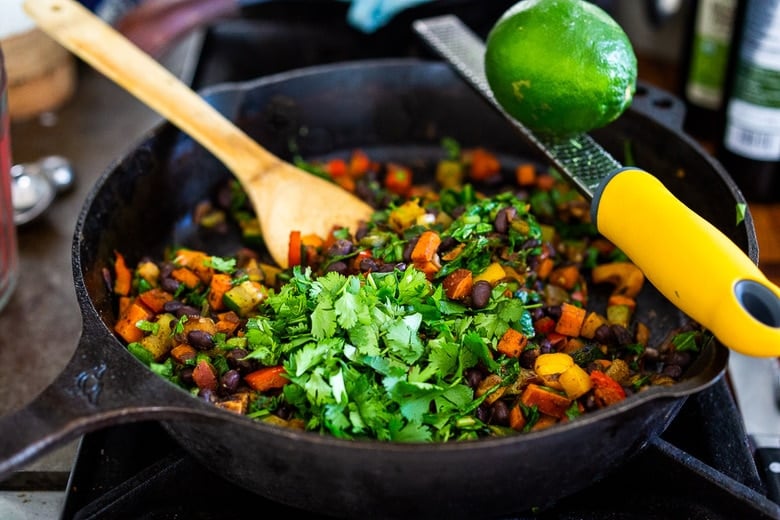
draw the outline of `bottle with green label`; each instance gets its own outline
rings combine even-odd
[[[718,153],[718,158],[736,182],[747,199],[754,202],[768,202],[780,200],[780,0],[748,0],[740,21],[739,44],[732,68],[732,76],[727,100],[725,125]]]
[[[738,4],[737,0],[698,0],[693,11],[687,46],[687,60],[683,64],[684,69],[683,74],[684,82],[682,94],[687,104],[685,130],[693,136],[714,141],[719,137],[723,126],[723,112],[725,83],[734,30],[736,12]]]

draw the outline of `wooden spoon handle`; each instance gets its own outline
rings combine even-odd
[[[23,7],[40,28],[66,48],[122,87],[201,144],[225,164],[243,184],[250,179],[256,183],[259,174],[278,163],[279,159],[259,145],[155,60],[143,52],[109,25],[74,0],[26,0]]]

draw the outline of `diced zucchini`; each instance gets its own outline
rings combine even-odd
[[[144,337],[139,342],[141,346],[153,356],[155,362],[159,362],[166,356],[173,346],[173,327],[175,327],[177,321],[174,315],[170,313],[163,313],[158,316],[156,322],[158,328],[155,333]]]
[[[266,298],[267,293],[263,286],[257,283],[247,280],[227,291],[223,297],[224,304],[240,316],[246,316],[260,303]]]
[[[606,310],[607,320],[610,324],[624,326],[622,327],[628,328],[632,313],[631,309],[626,305],[618,304],[620,305],[609,305]]]
[[[240,225],[242,232],[242,237],[245,243],[249,245],[259,245],[263,244],[263,238],[261,228],[257,217],[240,221]]]

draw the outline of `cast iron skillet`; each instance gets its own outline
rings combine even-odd
[[[64,372],[25,409],[0,419],[0,478],[65,441],[110,424],[151,419],[161,420],[168,431],[208,468],[239,485],[277,501],[322,513],[341,516],[496,516],[544,506],[589,485],[631,457],[664,431],[687,397],[721,378],[727,362],[727,349],[715,343],[705,350],[680,384],[652,389],[611,407],[545,431],[507,438],[434,445],[409,445],[348,441],[256,423],[199,401],[155,375],[132,357],[111,331],[116,312],[102,272],[110,263],[114,250],[121,250],[133,264],[143,255],[161,255],[165,246],[174,243],[208,248],[213,254],[230,254],[236,243],[206,235],[192,226],[189,216],[196,203],[208,197],[229,175],[222,166],[193,141],[165,123],[101,176],[85,203],[73,239],[73,272],[85,328],[77,350]],[[206,97],[271,151],[289,159],[289,141],[294,138],[306,158],[362,148],[377,159],[392,158],[410,163],[441,155],[441,137],[453,137],[465,146],[485,145],[506,156],[534,158],[509,125],[443,63],[411,60],[380,60],[331,65],[281,74],[241,85],[226,85],[208,91]],[[736,225],[733,207],[744,200],[721,167],[678,130],[632,109],[614,124],[593,134],[619,159],[628,143],[638,164],[657,174],[677,196],[723,231],[756,261],[756,239],[750,218]],[[655,329],[668,330],[679,323],[683,316],[650,287],[640,295],[639,307]],[[640,96],[636,102],[651,107],[658,101]],[[675,255],[675,251],[658,251],[658,255]]]

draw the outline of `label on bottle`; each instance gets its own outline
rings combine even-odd
[[[717,110],[722,102],[724,82],[728,59],[737,2],[736,0],[700,0],[696,14],[686,90],[686,96],[691,103],[710,109]]]
[[[744,34],[737,66],[733,93],[728,105],[726,130],[724,144],[730,151],[751,159],[763,161],[780,161],[780,0],[749,2],[746,14]]]

